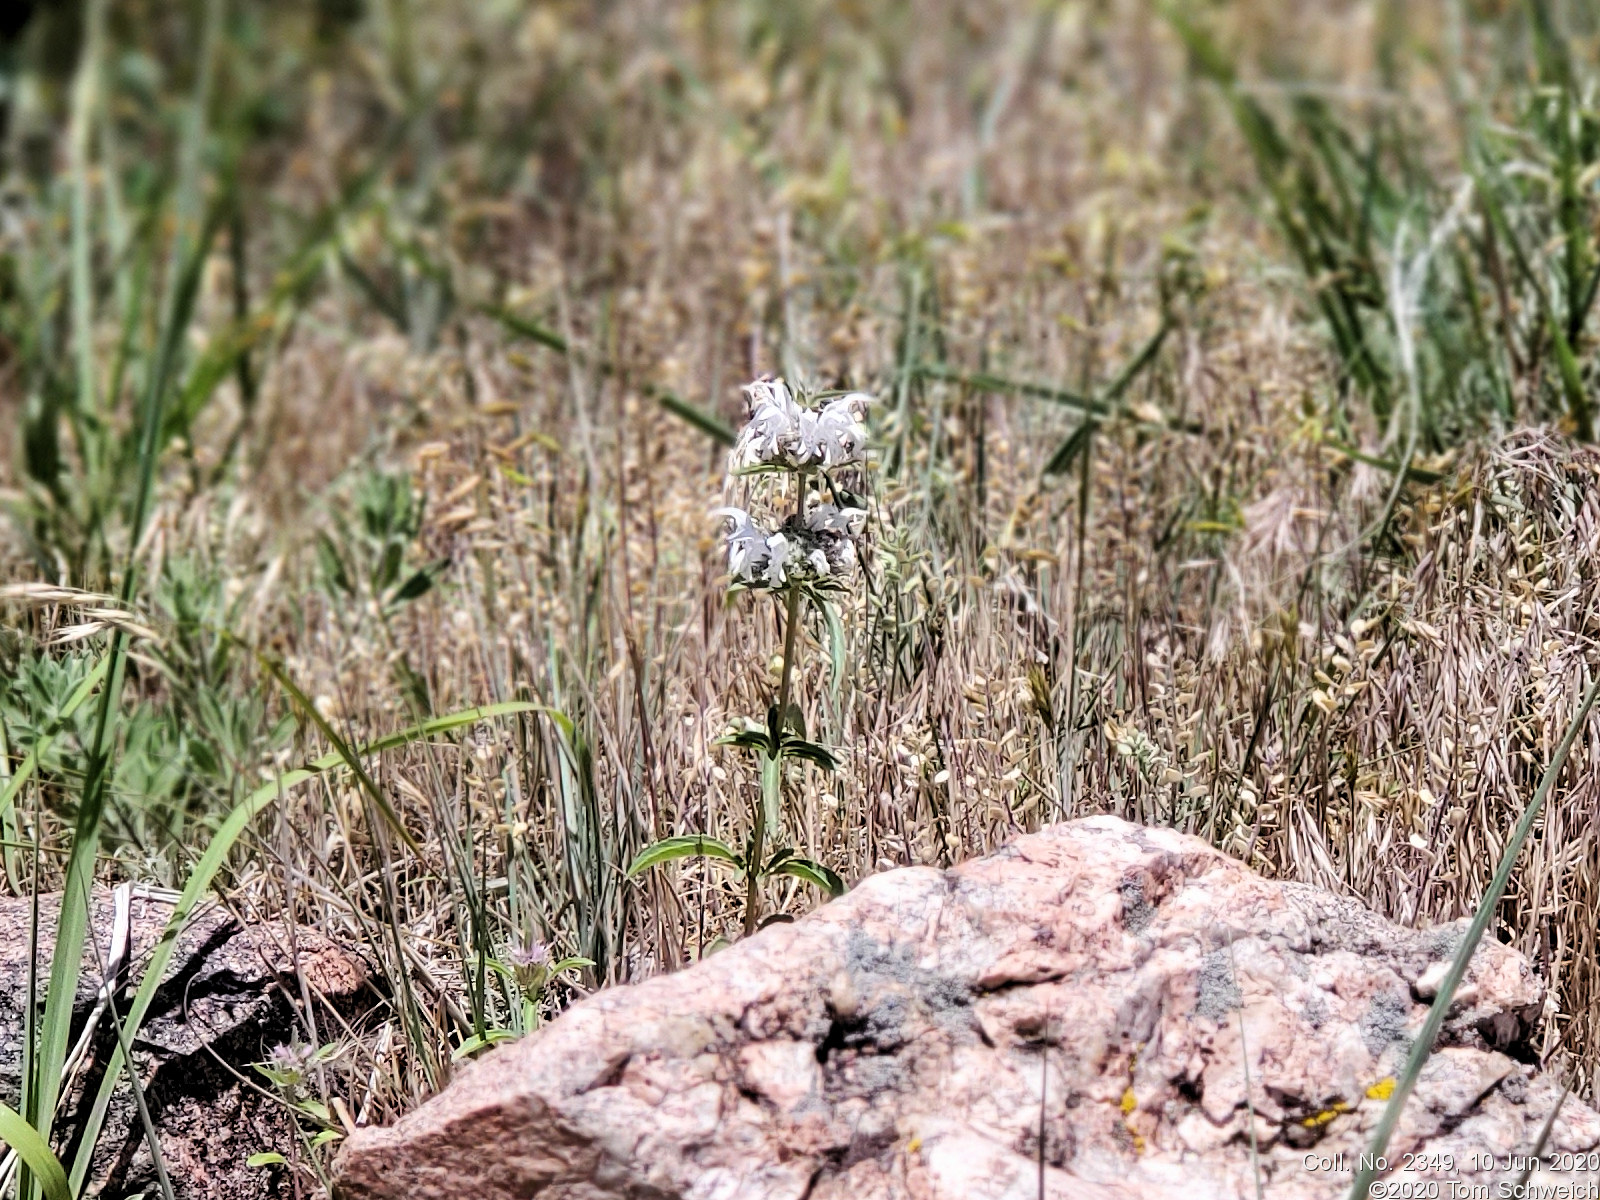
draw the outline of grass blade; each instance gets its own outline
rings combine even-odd
[[[1047,476],[1065,474],[1079,454],[1083,452],[1088,445],[1095,425],[1095,421],[1087,419],[1080,423],[1054,453],[1043,469],[1042,474]]]
[[[0,1101],[0,1139],[14,1149],[41,1185],[48,1200],[73,1200],[67,1177],[60,1162],[42,1136],[18,1113]]]
[[[1473,955],[1495,913],[1515,863],[1535,821],[1564,766],[1572,746],[1600,695],[1600,674],[1596,675],[1568,726],[1536,790],[1506,844],[1490,884],[1442,982],[1400,1078],[1370,1141],[1366,1161],[1374,1161],[1384,1154],[1406,1102],[1430,1054]],[[1351,1200],[1365,1198],[1378,1173],[1370,1166],[1359,1171],[1350,1193]]]
[[[732,447],[737,437],[730,426],[715,415],[669,391],[647,385],[642,389],[646,395],[654,398],[662,408],[687,422],[720,444]],[[515,336],[529,340],[582,362],[584,357],[573,350],[567,339],[544,326],[501,305],[483,304],[478,306],[478,311],[494,320]],[[611,364],[601,363],[598,368],[602,374],[611,374]]]
[[[565,338],[542,325],[518,314],[504,306],[492,304],[479,305],[479,311],[495,320],[510,332],[518,336],[535,342],[564,355],[569,354],[570,348]]]
[[[124,675],[126,636],[119,628],[113,632],[107,655],[107,685],[100,691],[84,786],[63,887],[44,1014],[40,1025],[36,1077],[25,1081],[24,1113],[39,1132],[46,1135],[53,1126],[90,915],[90,896],[111,772],[112,716],[118,707]],[[169,274],[169,295],[155,360],[146,385],[142,406],[137,484],[128,531],[128,555],[119,595],[125,607],[131,603],[138,582],[137,555],[150,502],[168,381],[188,327],[204,258],[204,238],[197,236],[203,147],[222,5],[219,0],[208,0],[203,9],[196,87],[186,118],[179,160],[176,224]],[[30,1181],[19,1192],[30,1199],[37,1193]]]
[[[71,221],[71,281],[73,334],[76,363],[78,420],[93,416],[97,406],[94,364],[92,256],[92,232],[90,216],[89,147],[97,104],[101,51],[104,35],[106,0],[93,0],[88,7],[84,45],[74,81],[69,149],[72,182]]]
[[[657,402],[663,409],[674,414],[710,437],[719,444],[732,447],[737,439],[734,431],[720,418],[668,391],[656,391],[654,395]]]
[[[964,385],[979,391],[1016,394],[1049,401],[1093,415],[1102,415],[1108,410],[1102,403],[1078,392],[1062,388],[1025,382],[985,373],[967,373],[943,363],[925,363],[917,364],[913,372],[919,377]]]
[[[132,1046],[164,975],[177,940],[232,849],[250,823],[286,793],[325,772],[347,763],[345,755],[337,752],[322,757],[256,789],[232,811],[219,828],[189,876],[159,941],[153,948],[139,986],[122,1021],[122,1036],[103,1077],[73,1162],[70,1181],[74,1193],[82,1187],[118,1078],[126,1063],[122,1045]],[[357,756],[399,746],[439,732],[459,728],[491,717],[528,711],[539,706],[516,701],[448,714],[385,736],[354,750]]]
[[[368,773],[358,754],[338,733],[276,660],[257,652],[257,659],[266,671],[277,681],[306,719],[310,720],[336,748],[336,754],[350,769],[386,822],[407,847],[420,856],[423,852],[420,844],[404,825],[398,814]]]
[[[1171,317],[1164,314],[1156,331],[1126,364],[1103,393],[1102,403],[1109,408],[1118,401],[1132,383],[1154,360],[1172,327]]]

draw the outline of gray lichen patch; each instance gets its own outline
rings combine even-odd
[[[1199,996],[1195,1011],[1198,1016],[1220,1023],[1242,1004],[1242,995],[1235,978],[1230,951],[1226,946],[1209,952],[1203,957],[1199,973]]]
[[[1408,1019],[1411,1007],[1407,998],[1398,991],[1381,991],[1374,996],[1360,1022],[1360,1029],[1367,1049],[1376,1058],[1392,1044],[1398,1042],[1409,1043]]]
[[[1149,926],[1155,915],[1155,909],[1146,898],[1144,882],[1141,876],[1134,875],[1123,878],[1119,888],[1122,904],[1122,918],[1124,926],[1130,933],[1137,934],[1142,932]]]
[[[846,946],[844,975],[855,1004],[845,1023],[849,1028],[847,1045],[870,1047],[879,1053],[891,1051],[905,1041],[903,1030],[919,1014],[926,1014],[951,1030],[970,1034],[972,994],[967,983],[920,967],[910,946],[887,946],[858,931],[853,931]]]

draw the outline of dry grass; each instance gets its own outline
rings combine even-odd
[[[711,509],[725,490],[723,454],[649,399],[661,387],[735,421],[739,382],[768,370],[877,393],[869,566],[843,613],[846,668],[835,682],[822,627],[806,627],[797,688],[809,728],[844,760],[837,775],[791,768],[788,837],[851,881],[896,864],[956,862],[1051,820],[1103,811],[1191,828],[1266,871],[1349,891],[1407,923],[1468,914],[1580,690],[1595,598],[1597,459],[1531,432],[1473,454],[1438,487],[1404,490],[1386,522],[1392,477],[1336,454],[1320,435],[1332,374],[1324,345],[1249,205],[1232,198],[1237,148],[1147,5],[1131,2],[1038,13],[1026,5],[892,7],[871,21],[802,9],[793,34],[751,39],[754,6],[633,7],[597,24],[559,6],[541,7],[483,52],[486,107],[555,95],[560,111],[513,181],[492,185],[481,139],[452,148],[439,172],[452,217],[420,232],[471,298],[505,298],[571,341],[564,356],[463,308],[428,347],[395,333],[338,277],[269,363],[239,469],[205,483],[239,411],[226,389],[186,457],[172,458],[146,552],[148,578],[183,560],[221,574],[235,634],[276,653],[333,724],[357,742],[411,721],[421,676],[433,712],[526,697],[570,717],[571,732],[536,714],[382,757],[376,779],[426,853],[399,849],[352,782],[330,776],[282,799],[236,859],[226,896],[255,917],[289,913],[367,948],[390,985],[387,1025],[345,1033],[333,1085],[365,1120],[388,1119],[445,1081],[451,1049],[505,1004],[475,955],[532,931],[597,962],[589,987],[679,967],[737,928],[741,897],[728,874],[692,864],[625,881],[626,862],[656,836],[704,830],[741,845],[757,772],[734,751],[710,745],[730,716],[764,711],[774,688],[780,614],[767,598],[725,598]],[[1583,744],[1503,907],[1503,930],[1549,974],[1560,1006],[1542,1050],[1573,1056],[1587,1085],[1599,1052],[1592,735]],[[449,560],[438,588],[392,616],[320,588],[311,531],[344,507],[361,461],[409,471],[428,506],[414,561]],[[1157,327],[1166,295],[1175,329],[1067,478],[1040,475],[1076,417],[1044,401],[910,375],[910,358],[1088,391],[1101,387]],[[310,195],[362,123],[333,88],[280,185]],[[418,24],[422,58],[449,60],[474,20],[440,11]],[[251,781],[315,748],[309,726],[294,745],[240,766]],[[123,851],[121,870],[174,871],[185,850]],[[769,886],[768,906],[800,913],[818,897],[791,880]],[[219,261],[204,302],[222,308],[229,280]],[[0,580],[38,578],[14,547]],[[1327,61],[1330,76],[1360,82],[1367,64]],[[162,674],[140,669],[140,694],[161,700]],[[358,223],[346,241],[358,258],[373,230]],[[230,687],[264,686],[241,664]]]

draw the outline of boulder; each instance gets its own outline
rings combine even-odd
[[[435,1098],[388,1128],[357,1131],[336,1162],[336,1194],[344,1200],[691,1198],[695,1200],[1037,1200],[1255,1198],[1342,1198],[1464,924],[1417,932],[1390,924],[1353,901],[1304,886],[1267,881],[1193,837],[1100,816],[1051,828],[949,871],[918,867],[879,874],[797,923],[774,925],[685,971],[592,996],[531,1037],[488,1053]],[[1481,947],[1390,1147],[1391,1178],[1425,1183],[1419,1194],[1452,1195],[1445,1183],[1489,1184],[1518,1175],[1506,1156],[1530,1153],[1561,1089],[1528,1063],[1527,1040],[1543,1010],[1544,987],[1518,953],[1491,940]],[[1583,1153],[1600,1144],[1600,1116],[1569,1097],[1553,1124],[1546,1152]]]
[[[302,1194],[285,1168],[247,1166],[247,1157],[263,1150],[294,1155],[299,1141],[287,1108],[270,1097],[270,1086],[251,1066],[269,1059],[274,1048],[306,1040],[298,1010],[309,993],[326,1025],[333,1009],[350,1019],[374,999],[365,962],[314,930],[241,923],[218,907],[198,912],[181,934],[133,1048],[145,1097],[177,1200],[276,1200]],[[73,1044],[93,1020],[82,1066],[71,1078],[57,1123],[56,1147],[65,1157],[74,1152],[83,1118],[115,1046],[116,1029],[108,1015],[93,1016],[105,973],[113,964],[119,939],[124,940],[126,965],[115,989],[122,1003],[131,996],[172,912],[172,896],[124,891],[120,896],[98,891],[93,904],[94,939],[87,945],[74,1009]],[[33,901],[0,896],[0,1100],[14,1107],[19,1104]],[[114,1094],[86,1186],[88,1195],[115,1198],[159,1195],[154,1165],[130,1089],[124,1081]],[[40,897],[37,985],[40,1000],[48,981],[60,896]]]

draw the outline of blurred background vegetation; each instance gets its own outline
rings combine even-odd
[[[1600,150],[1595,11],[1556,0],[1349,0],[1317,5],[1139,0],[713,0],[595,4],[430,0],[85,0],[10,5],[0,20],[0,612],[0,864],[12,892],[131,878],[183,888],[213,845],[222,866],[209,893],[249,917],[292,916],[365,948],[390,998],[381,1020],[330,1042],[316,1086],[365,1120],[387,1119],[443,1084],[455,1061],[529,1021],[505,957],[533,937],[593,964],[540,990],[537,1007],[688,962],[737,933],[735,881],[695,864],[627,881],[626,863],[656,837],[707,832],[743,844],[749,765],[711,745],[731,714],[766,709],[780,615],[747,596],[731,614],[715,535],[728,431],[743,418],[738,386],[761,371],[874,393],[873,543],[842,623],[845,670],[825,629],[801,639],[808,722],[842,757],[836,774],[796,766],[787,786],[795,848],[852,881],[892,865],[959,861],[1044,822],[1101,811],[1188,828],[1266,872],[1350,892],[1406,923],[1469,914],[1586,683],[1600,576],[1594,301],[1600,284]],[[1584,733],[1500,905],[1498,935],[1527,951],[1554,991],[1541,1053],[1590,1095],[1600,1052],[1598,733]],[[305,1109],[306,1146],[281,1148],[311,1183],[322,1169],[317,1109]],[[819,897],[787,880],[764,907],[800,913]],[[331,751],[331,763],[278,792],[267,786]],[[357,749],[405,729],[420,736],[379,756]],[[498,703],[486,720],[426,722]]]

